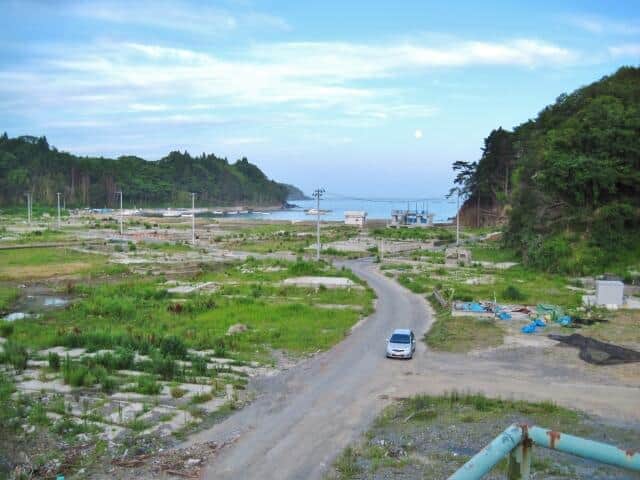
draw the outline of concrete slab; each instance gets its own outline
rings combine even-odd
[[[113,423],[119,423],[124,424],[136,418],[137,415],[143,411],[144,407],[143,403],[135,402],[128,403],[126,402],[118,402],[118,405],[115,406],[115,411],[110,414],[107,418]]]
[[[283,285],[305,287],[318,287],[323,286],[327,288],[349,288],[357,285],[350,279],[342,277],[332,277],[310,276],[304,276],[302,277],[297,277],[285,279],[282,283]]]
[[[72,391],[72,387],[64,384],[62,380],[57,379],[51,381],[43,382],[39,380],[28,380],[16,383],[16,389],[23,391],[39,391],[43,390],[47,391],[51,391],[59,393],[68,393]]]

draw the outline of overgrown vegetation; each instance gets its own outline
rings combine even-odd
[[[48,315],[13,324],[12,340],[36,348],[41,348],[61,345],[70,348],[85,348],[89,350],[116,349],[114,353],[97,354],[91,362],[108,370],[131,368],[133,352],[151,356],[150,360],[137,366],[166,380],[177,375],[176,360],[188,359],[187,348],[214,349],[216,354],[242,359],[268,360],[270,348],[285,349],[297,355],[328,348],[341,339],[360,316],[371,311],[373,292],[360,286],[350,289],[312,289],[279,285],[284,278],[306,275],[323,275],[346,276],[362,283],[351,272],[312,262],[261,261],[250,259],[244,263],[231,265],[223,270],[201,274],[197,280],[221,282],[221,287],[215,294],[194,294],[179,302],[180,308],[158,280],[133,277],[123,282],[76,286],[76,292],[81,298],[66,309],[53,311]],[[247,331],[237,335],[227,335],[228,328],[235,324],[247,325]],[[351,305],[355,308],[331,309],[317,305]],[[206,366],[196,362],[196,373],[205,373]]]
[[[336,461],[329,478],[348,479],[383,478],[447,478],[509,425],[515,423],[538,424],[554,430],[624,445],[632,444],[637,435],[637,430],[609,426],[576,411],[562,407],[550,402],[530,402],[486,397],[482,394],[454,392],[439,396],[420,395],[397,401],[384,410],[361,440],[347,447]],[[533,449],[532,474],[546,478],[622,478],[615,475],[620,470],[602,466],[594,466],[593,462],[573,458],[569,464],[565,454],[549,449]],[[506,478],[506,459],[485,477],[491,480]]]
[[[436,240],[445,243],[449,243],[455,241],[455,231],[445,228],[433,227],[435,228],[376,228],[371,231],[372,235],[378,238],[382,238],[396,240],[416,240],[421,241]]]

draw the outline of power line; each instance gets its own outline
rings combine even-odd
[[[411,202],[409,203],[424,202],[441,202],[454,203],[456,202],[451,202],[445,197],[430,197],[412,198],[402,197],[392,198],[370,197],[359,197],[348,195],[332,192],[326,192],[330,199],[343,200],[350,200],[374,203],[404,203]]]

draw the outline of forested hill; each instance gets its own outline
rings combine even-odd
[[[467,199],[461,215],[467,225],[505,224],[505,242],[520,253],[524,261],[544,269],[581,273],[596,272],[637,262],[640,256],[640,68],[624,67],[613,74],[568,95],[564,94],[539,113],[537,117],[509,131],[500,128],[491,132],[485,140],[482,157],[476,162],[455,162],[454,169],[457,173],[456,182]]]
[[[34,203],[55,204],[57,191],[64,193],[67,206],[87,207],[109,207],[115,205],[117,191],[123,190],[125,205],[132,206],[190,205],[190,192],[197,192],[199,205],[251,204],[256,205],[279,205],[285,202],[290,191],[287,186],[268,179],[260,169],[243,158],[232,164],[211,154],[193,157],[186,152],[173,152],[158,161],[149,161],[133,156],[125,156],[114,159],[76,156],[50,147],[45,137],[40,138],[28,136],[9,138],[6,133],[0,137],[0,205],[12,205],[24,202],[24,194],[29,191],[33,193]]]

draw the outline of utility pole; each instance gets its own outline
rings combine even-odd
[[[196,193],[192,192],[191,194],[192,200],[192,245],[195,245],[195,201]]]
[[[32,213],[32,195],[29,191],[25,194],[27,198],[27,208],[28,220],[28,224],[31,225]]]
[[[320,251],[321,247],[320,240],[320,199],[325,192],[325,190],[321,188],[317,188],[313,193],[313,197],[315,197],[317,201],[317,209],[316,207],[317,213],[317,245],[316,260],[320,262]]]
[[[460,191],[458,188],[457,193],[457,203],[456,224],[456,247],[459,247],[459,236],[460,226],[459,222],[460,208]]]
[[[119,194],[120,198],[120,234],[122,237],[123,233],[123,193],[122,191],[118,191],[117,194]]]
[[[61,227],[61,218],[60,203],[60,199],[61,193],[59,192],[56,193],[57,197],[57,228],[60,229]]]

